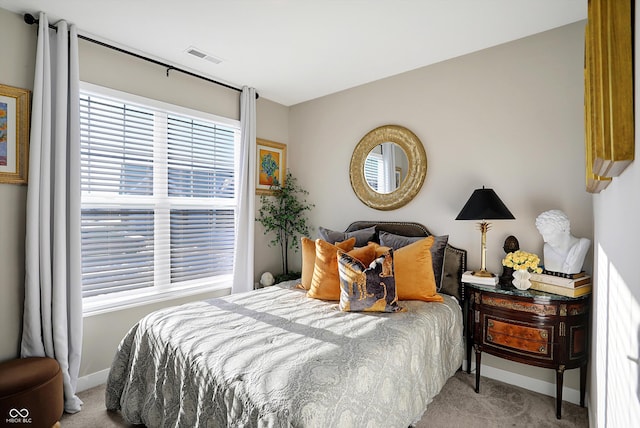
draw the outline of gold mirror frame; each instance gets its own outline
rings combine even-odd
[[[356,195],[365,205],[378,210],[392,210],[402,207],[412,200],[421,188],[425,179],[427,170],[427,157],[423,145],[417,136],[408,129],[398,125],[386,125],[374,129],[365,135],[355,147],[350,164],[350,179],[352,187]],[[398,188],[392,192],[384,194],[374,191],[366,181],[364,174],[364,163],[371,149],[385,142],[392,142],[400,146],[408,157],[408,170],[407,175]]]

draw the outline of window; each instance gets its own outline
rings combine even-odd
[[[383,191],[382,186],[384,182],[384,165],[382,155],[378,153],[373,152],[369,153],[365,161],[364,168],[364,172],[365,180],[374,191],[379,192]]]
[[[85,308],[103,308],[106,301],[127,302],[135,299],[146,301],[151,297],[178,291],[192,291],[230,280],[233,268],[235,237],[237,156],[240,139],[239,124],[235,121],[89,85],[83,84],[80,99],[81,141],[81,192],[82,285]]]

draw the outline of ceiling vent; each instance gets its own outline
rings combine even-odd
[[[202,59],[206,60],[215,64],[219,64],[223,61],[222,60],[214,56],[208,54],[197,48],[191,46],[191,47],[187,48],[186,53],[187,53],[196,57],[200,59]]]

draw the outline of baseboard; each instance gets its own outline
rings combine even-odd
[[[551,383],[544,381],[486,365],[482,365],[481,376],[486,377],[506,383],[524,388],[531,391],[554,397],[556,396],[556,387],[555,383]],[[578,405],[580,404],[580,391],[563,386],[562,400]],[[471,369],[473,373],[475,370],[475,363],[471,363]],[[463,365],[466,370],[466,361]],[[585,398],[585,406],[588,404]]]
[[[106,383],[109,373],[109,369],[105,369],[98,372],[92,373],[88,375],[78,378],[77,386],[76,391],[78,393]]]

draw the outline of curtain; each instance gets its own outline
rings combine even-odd
[[[30,143],[25,252],[25,299],[21,348],[21,357],[42,356],[56,358],[63,374],[65,412],[74,413],[80,410],[82,402],[75,394],[81,356],[82,331],[81,263],[80,244],[80,174],[79,79],[77,29],[63,21],[58,23],[55,37],[50,37],[48,19],[44,13],[40,13],[37,47],[36,68],[34,81]]]
[[[254,88],[249,88],[245,86],[242,90],[240,104],[241,111],[240,115],[242,136],[241,141],[238,189],[238,210],[236,218],[236,239],[232,293],[251,291],[254,287],[254,244],[256,161],[256,93]]]
[[[395,183],[395,143],[386,142],[381,144],[382,151],[383,167],[383,185],[381,191],[383,193],[389,193],[393,192],[396,188]]]

